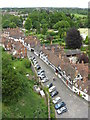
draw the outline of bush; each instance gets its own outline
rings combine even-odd
[[[28,59],[24,59],[24,65],[26,68],[30,68],[31,66],[31,64],[29,60]]]

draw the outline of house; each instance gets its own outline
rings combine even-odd
[[[17,27],[18,28],[8,28],[4,30],[3,35],[4,36],[6,36],[10,39],[14,39],[14,41],[19,41],[23,43],[24,44],[25,35],[24,34],[21,29]]]
[[[13,46],[12,44],[13,47],[12,52],[13,56],[15,56],[17,58],[23,58],[27,57],[27,50],[25,46],[24,48],[24,46],[21,42],[17,41],[18,42],[14,42]]]
[[[2,37],[1,41],[0,42],[1,46],[4,48],[6,49],[4,50],[10,51],[12,48],[12,43],[15,41],[12,39],[10,39],[6,37]]]
[[[74,81],[81,80],[83,81],[85,77],[86,80],[88,80],[89,68],[88,66],[90,65],[88,63],[84,64],[82,61],[82,63],[74,64],[71,65],[76,69],[77,73],[75,78]]]
[[[35,46],[40,44],[40,41],[35,37],[37,36],[27,36],[24,41],[24,46],[27,47],[28,50],[34,51]]]
[[[88,101],[90,101],[90,80],[84,81],[82,81],[78,80],[73,87],[73,91],[76,93],[80,96]]]

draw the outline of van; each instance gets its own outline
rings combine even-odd
[[[54,91],[55,89],[56,91],[56,87],[54,86],[53,86],[49,88],[49,91],[50,93]]]

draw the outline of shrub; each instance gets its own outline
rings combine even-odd
[[[30,68],[31,66],[31,64],[29,60],[28,59],[24,59],[24,65],[26,68]]]

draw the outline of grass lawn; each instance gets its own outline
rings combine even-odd
[[[34,74],[31,69],[32,68],[26,68],[24,64],[25,62],[24,58],[23,60],[15,60],[17,59],[13,60],[13,64],[17,71],[21,69],[23,69],[24,73],[23,71],[23,74],[22,74],[25,79],[25,82],[26,80],[28,84],[28,88],[26,93],[24,93],[24,95],[20,97],[20,99],[16,102],[13,103],[9,105],[2,104],[2,108],[3,118],[24,118],[25,115],[25,118],[48,118],[48,109],[45,99],[43,98],[39,95],[33,90],[33,85],[36,84],[36,81],[32,79],[33,80],[29,80],[25,75],[27,73],[31,74],[29,75],[34,75]]]
[[[87,17],[87,15],[77,14],[73,14],[77,17],[82,17],[80,18]]]

